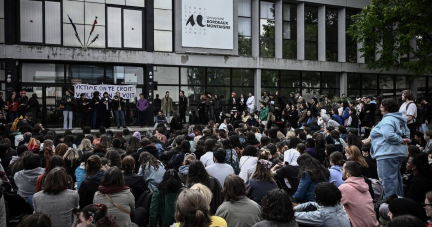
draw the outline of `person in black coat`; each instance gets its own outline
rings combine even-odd
[[[73,115],[73,114],[75,110],[76,101],[74,97],[73,98],[73,93],[71,90],[67,90],[61,100],[61,105],[63,106],[62,111],[63,109],[63,121],[64,121],[63,125],[63,129],[72,129]]]
[[[371,128],[375,123],[375,119],[376,103],[371,95],[367,97],[368,104],[366,104],[364,108],[365,112],[363,126]]]
[[[80,99],[77,100],[77,110],[80,116],[80,127],[82,128],[86,126],[89,126],[91,121],[90,116],[91,118],[90,112],[91,114],[91,106],[90,102],[87,98],[85,93],[81,93],[83,94],[80,94]]]
[[[81,184],[78,192],[80,201],[79,200],[79,205],[81,209],[87,206],[88,205],[93,204],[93,200],[95,192],[97,192],[100,185],[100,182],[105,173],[101,168],[102,166],[102,162],[100,157],[96,155],[91,155],[86,162],[86,167],[87,173],[86,178]]]
[[[233,112],[234,113],[238,111],[240,103],[239,98],[238,100],[237,96],[235,92],[232,92],[231,96],[228,101],[228,107],[229,112]]]
[[[200,124],[206,125],[207,123],[207,118],[206,113],[207,113],[206,109],[207,107],[206,102],[207,104],[207,99],[205,95],[203,94],[202,94],[200,99],[200,103],[198,103],[198,108],[199,120]]]
[[[37,117],[39,110],[39,105],[38,98],[36,93],[33,93],[32,96],[29,101],[30,112],[33,114],[34,118],[32,120],[32,125],[36,124],[37,122]]]
[[[184,123],[186,123],[186,111],[188,103],[188,100],[184,94],[184,91],[180,91],[179,96],[179,112],[181,120]]]
[[[199,123],[199,119],[197,115],[196,116],[196,111],[193,109],[191,109],[189,115],[189,125],[194,125]]]
[[[406,198],[410,198],[416,201],[421,206],[424,201],[424,197],[427,192],[432,190],[432,180],[431,176],[432,174],[429,167],[428,162],[428,154],[419,154],[409,158],[406,166],[408,171],[411,171],[413,178],[407,183],[404,194]]]
[[[26,114],[29,107],[29,100],[27,96],[26,95],[26,91],[21,91],[20,93],[20,97],[18,99],[18,105],[19,103],[18,110],[18,117],[23,116]]]
[[[182,120],[180,116],[180,114],[176,113],[175,113],[173,118],[171,120],[170,125],[170,129],[171,133],[176,132],[174,131],[182,130],[183,128]]]
[[[143,177],[138,175],[132,172],[135,170],[135,162],[134,158],[130,156],[126,156],[122,161],[122,165],[123,175],[125,183],[126,186],[130,187],[131,191],[135,198],[135,202],[137,202],[140,197],[144,192],[149,191],[148,185],[147,184]]]
[[[99,98],[100,94],[98,91],[96,91],[93,93],[93,97],[91,101],[92,113],[92,118],[91,127],[94,129],[98,129],[100,125],[99,124],[99,119],[98,121],[99,113],[99,104],[101,103],[100,96]]]
[[[157,115],[158,113],[161,109],[161,99],[159,98],[159,94],[156,94],[156,98],[153,100],[154,110],[154,115]]]
[[[103,95],[99,104],[99,111],[101,118],[101,126],[103,126],[106,128],[110,128],[111,124],[110,120],[111,114],[111,105],[112,101],[109,97],[109,95],[106,91]]]
[[[136,152],[132,154],[132,156],[135,160],[135,173],[138,173],[140,165],[139,160],[140,154],[143,152],[147,152],[149,153],[157,159],[159,160],[160,159],[158,150],[154,144],[147,138],[143,138],[140,143],[141,143],[141,148],[139,148]]]

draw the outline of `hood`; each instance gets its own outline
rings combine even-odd
[[[179,169],[179,173],[184,174],[182,175],[187,175],[189,170],[189,165],[183,165],[185,166],[180,166]]]
[[[348,184],[353,187],[357,190],[363,193],[364,192],[368,192],[369,190],[368,184],[366,183],[364,178],[362,177],[349,177],[345,182],[345,184]]]
[[[406,117],[403,116],[401,112],[396,112],[392,113],[388,113],[383,116],[383,120],[389,117],[393,117],[398,119],[400,121],[405,124],[407,123],[407,121]]]
[[[88,177],[86,178],[92,181],[97,184],[100,184],[100,182],[105,173],[105,172],[101,170],[99,171],[94,175]]]
[[[329,120],[329,116],[326,114],[322,114],[322,119],[326,122],[330,121]]]
[[[143,177],[135,174],[133,173],[123,173],[125,184],[130,187],[131,186],[133,185],[142,179],[143,179]]]
[[[342,172],[342,167],[340,166],[333,166],[329,168],[332,169],[337,170],[341,172]]]
[[[39,168],[28,170],[23,170],[19,172],[21,172],[20,176],[27,181],[36,184],[37,179],[40,175],[44,174],[45,169],[40,167],[37,167]]]
[[[300,154],[297,150],[293,149],[290,149],[284,152],[284,162],[285,162],[289,163],[287,164],[293,166],[298,166],[297,160],[300,155]]]

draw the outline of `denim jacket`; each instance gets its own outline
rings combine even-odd
[[[335,227],[333,226],[342,227],[350,227],[351,225],[348,217],[342,205],[338,204],[334,206],[323,207],[314,202],[307,202],[309,203],[304,203],[294,207],[296,221],[300,224],[316,226]],[[318,208],[316,211],[302,212],[308,205],[312,205]]]
[[[231,165],[234,170],[234,172],[237,176],[240,173],[239,160],[238,156],[235,150],[233,149],[226,149],[226,153],[225,162],[226,163],[230,165]]]
[[[144,179],[147,183],[151,191],[154,191],[157,187],[158,184],[162,181],[164,173],[166,171],[162,163],[158,163],[160,164],[158,169],[156,171],[155,168],[152,166],[148,167],[147,165],[144,172],[142,166],[139,169],[138,175],[143,176]]]
[[[302,178],[300,180],[298,188],[293,197],[298,203],[302,203],[306,202],[315,201],[315,197],[314,192],[316,185],[316,184],[320,182],[314,182],[311,178],[308,172],[305,172],[305,176]],[[326,182],[328,182],[327,176],[326,178]]]

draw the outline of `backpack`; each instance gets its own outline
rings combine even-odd
[[[13,121],[11,128],[12,131],[17,131],[19,122],[24,118],[21,116],[17,118]]]
[[[415,120],[414,124],[416,125],[414,126],[420,127],[424,121],[423,117],[424,113],[423,115],[423,110],[422,108],[418,108],[418,107],[419,106],[415,105],[416,107],[417,117],[414,117],[413,115],[413,119]],[[406,112],[408,109],[409,105],[414,103],[415,102],[410,102],[406,107]]]
[[[368,179],[371,181],[374,194],[373,201],[375,203],[383,199],[384,192],[383,187],[380,181],[376,179],[370,178]]]

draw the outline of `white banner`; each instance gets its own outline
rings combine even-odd
[[[185,47],[209,48],[218,49],[233,49],[234,30],[233,25],[233,0],[182,0],[182,46]]]
[[[120,92],[120,96],[125,99],[132,99],[138,96],[140,94],[136,94],[136,86],[134,85],[95,85],[79,84],[75,84],[74,87],[74,93],[75,98],[80,98],[81,93],[85,93],[88,99],[89,99],[93,98],[93,94],[95,91],[99,91],[101,98],[103,95],[103,93],[107,92],[109,96],[109,98],[113,98],[114,97],[116,92]]]

